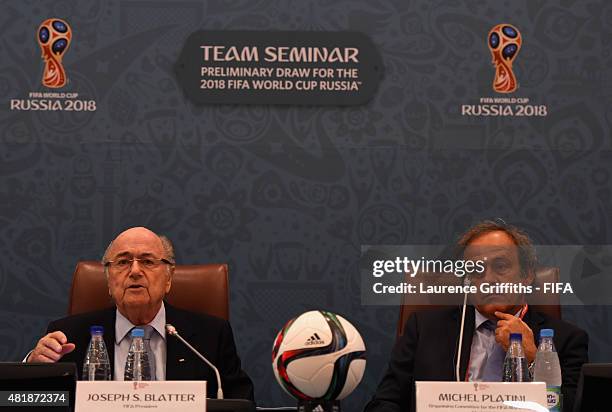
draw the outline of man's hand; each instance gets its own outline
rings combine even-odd
[[[519,318],[512,315],[497,311],[494,313],[500,319],[497,323],[497,327],[495,331],[495,338],[498,343],[503,346],[504,350],[507,351],[509,346],[509,338],[511,333],[521,333],[523,347],[527,361],[530,363],[534,361],[537,350],[534,339],[533,332],[526,323]]]
[[[67,343],[67,338],[63,332],[59,331],[55,331],[46,335],[38,341],[36,346],[28,358],[26,362],[42,362],[51,363],[59,361],[65,354],[72,352],[75,348],[75,343]]]

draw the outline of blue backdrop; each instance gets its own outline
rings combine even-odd
[[[612,3],[560,1],[270,1],[1,1],[0,30],[0,360],[20,360],[42,335],[49,320],[65,315],[72,272],[77,261],[99,258],[110,240],[127,226],[144,225],[170,237],[175,243],[179,263],[230,262],[231,318],[244,367],[255,381],[257,400],[264,405],[292,404],[273,379],[270,354],[273,338],[287,320],[308,309],[322,308],[342,314],[359,328],[367,344],[368,364],[363,382],[345,403],[346,411],[359,410],[372,394],[384,370],[395,335],[398,308],[361,306],[358,261],[361,244],[446,243],[476,220],[498,216],[527,230],[538,244],[606,244],[612,241],[611,159],[612,85],[610,81],[612,41]],[[384,58],[385,75],[373,100],[359,107],[193,106],[180,92],[172,67],[187,36],[195,30],[355,30],[368,34]],[[10,109],[10,99],[27,99],[30,92],[41,91],[42,62],[36,36],[38,25],[50,16],[64,18],[72,27],[74,39],[63,60],[70,83],[64,88],[96,102],[96,110],[87,112],[22,111]],[[480,117],[461,115],[461,106],[499,95],[491,89],[494,71],[486,41],[489,28],[508,21],[521,30],[523,44],[514,66],[520,86],[513,96],[529,99],[530,104],[546,106],[546,116]],[[564,317],[589,331],[592,361],[612,361],[612,312],[609,307],[575,307],[564,310]]]

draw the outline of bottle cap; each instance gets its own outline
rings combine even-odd
[[[554,330],[552,329],[541,329],[540,332],[540,337],[554,337]]]
[[[144,337],[144,329],[140,328],[133,328],[131,331],[131,336],[134,337]]]
[[[95,325],[91,326],[90,327],[90,333],[93,335],[101,335],[104,333],[104,329],[103,326]]]
[[[522,341],[522,334],[520,333],[511,333],[510,336],[510,341],[516,340],[521,341]]]

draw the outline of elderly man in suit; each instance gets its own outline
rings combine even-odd
[[[388,368],[373,398],[365,408],[365,412],[408,412],[414,409],[414,381],[451,381],[456,379],[455,369],[459,351],[461,350],[460,379],[468,381],[501,381],[504,356],[509,344],[510,333],[521,333],[524,351],[528,362],[532,365],[537,351],[536,340],[541,329],[554,329],[554,343],[558,352],[562,374],[562,387],[564,410],[571,411],[581,366],[588,361],[588,336],[583,330],[566,322],[549,317],[527,306],[524,293],[496,293],[473,295],[472,305],[467,307],[462,348],[458,348],[461,320],[461,308],[451,308],[419,312],[414,314],[407,320],[404,334],[397,342],[392,353]],[[465,232],[458,241],[458,257],[467,260],[481,260],[485,262],[485,270],[471,279],[472,284],[478,286],[484,282],[492,284],[505,283],[531,285],[535,274],[536,258],[530,239],[523,231],[500,220],[480,222]]]
[[[232,330],[227,321],[210,316],[199,315],[175,308],[164,302],[164,296],[170,291],[175,265],[172,245],[167,239],[143,227],[135,227],[122,232],[109,246],[103,258],[108,284],[108,291],[116,304],[115,308],[67,317],[50,323],[46,335],[42,337],[27,358],[27,362],[76,362],[80,374],[90,338],[89,329],[90,325],[103,325],[105,333],[104,338],[107,346],[115,380],[123,380],[124,368],[130,344],[130,330],[136,326],[144,328],[153,354],[152,367],[156,380],[207,380],[208,397],[215,397],[217,386],[214,372],[183,345],[175,339],[166,335],[165,324],[172,323],[189,342],[219,368],[223,387],[227,398],[254,399],[252,382],[242,370],[235,346]]]

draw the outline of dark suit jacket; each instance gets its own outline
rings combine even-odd
[[[414,314],[407,320],[404,334],[396,343],[392,353],[388,368],[373,398],[365,408],[365,412],[406,412],[414,410],[414,381],[454,381],[461,312],[460,308],[421,311]],[[559,355],[563,382],[562,387],[564,411],[572,411],[577,383],[582,364],[588,361],[588,336],[584,331],[568,323],[554,319],[533,310],[529,309],[523,319],[532,330],[537,341],[540,329],[551,328],[555,330],[554,343]],[[473,307],[469,307],[466,313],[465,329],[461,357],[461,378],[465,377],[468,366],[475,323],[475,312]]]
[[[201,315],[177,309],[165,303],[166,315],[166,322],[174,325],[181,336],[199,351],[219,369],[225,398],[245,399],[254,400],[253,384],[241,367],[241,363],[236,351],[232,330],[228,321],[210,316]],[[75,343],[76,349],[62,358],[61,362],[76,362],[80,379],[82,365],[89,343],[90,337],[89,326],[100,325],[104,327],[104,338],[109,354],[111,369],[114,364],[115,328],[116,308],[71,316],[51,322],[48,327],[48,332],[60,330],[65,334],[69,342]],[[167,339],[166,380],[207,380],[207,397],[216,398],[217,386],[215,374],[211,369],[176,338],[168,335]]]

